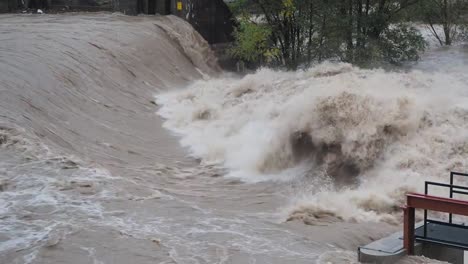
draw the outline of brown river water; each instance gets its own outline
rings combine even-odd
[[[468,56],[467,47],[461,44],[449,49],[431,48],[419,63],[397,71],[359,69],[347,64],[325,63],[305,71],[282,72],[265,69],[243,77],[222,72],[209,46],[188,24],[176,17],[134,17],[105,13],[79,13],[59,15],[0,15],[0,263],[90,263],[94,264],[135,263],[355,263],[357,247],[400,229],[401,215],[399,207],[406,191],[418,191],[426,179],[445,180],[449,169],[464,170],[468,161]],[[405,263],[428,263],[426,258],[409,258]]]

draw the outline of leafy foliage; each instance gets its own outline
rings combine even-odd
[[[273,57],[277,56],[277,52],[276,48],[270,45],[271,31],[267,25],[261,25],[250,22],[247,18],[243,17],[240,22],[239,25],[234,34],[235,40],[235,44],[229,51],[232,57],[248,62],[270,62]]]
[[[424,40],[416,30],[400,23],[402,19],[402,11],[414,7],[420,0],[251,0],[249,4],[253,4],[261,11],[256,20],[245,19],[245,13],[241,16],[241,27],[236,33],[236,41],[233,54],[238,58],[248,61],[274,62],[274,64],[281,65],[289,69],[295,69],[303,65],[308,65],[316,61],[329,60],[338,60],[360,64],[365,64],[375,60],[386,61],[392,63],[398,63],[408,60],[417,60],[420,52],[424,50],[425,46]],[[244,3],[248,0],[239,0],[238,4]]]
[[[379,46],[381,51],[380,53],[383,60],[392,63],[397,64],[406,61],[413,61],[419,59],[419,51],[426,49],[426,43],[424,39],[418,32],[414,27],[409,27],[403,24],[401,24],[394,27],[386,29],[383,33]]]
[[[248,2],[247,0],[237,0],[235,1],[229,2],[228,5],[232,13],[237,16],[238,15],[242,15],[247,12],[247,8]]]

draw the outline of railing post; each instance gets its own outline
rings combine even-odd
[[[407,206],[403,208],[404,212],[404,247],[406,250],[408,255],[414,255],[414,246],[415,224],[415,208],[409,207],[408,208]]]
[[[424,233],[424,237],[427,237],[427,224],[426,226],[427,220],[427,211],[425,208],[424,213],[424,227],[423,225]],[[428,187],[429,185],[427,181],[425,183],[425,195],[428,195]]]
[[[450,193],[450,198],[453,198],[453,190],[454,178],[454,174],[452,171],[450,174],[450,189],[449,187]],[[450,213],[449,216],[449,223],[452,223],[453,219],[452,221],[453,216],[452,218],[452,213]]]

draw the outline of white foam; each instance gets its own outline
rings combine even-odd
[[[425,179],[446,179],[449,170],[465,170],[468,156],[465,116],[468,112],[466,88],[468,75],[460,71],[453,73],[431,73],[414,70],[407,73],[360,69],[347,64],[325,63],[304,72],[281,72],[264,69],[240,79],[230,77],[197,81],[184,90],[157,96],[157,102],[163,106],[158,113],[168,120],[164,125],[182,135],[182,145],[189,147],[193,156],[200,157],[204,163],[224,164],[230,171],[228,176],[237,177],[249,182],[263,180],[290,180],[303,173],[293,171],[311,172],[310,176],[325,168],[325,174],[334,177],[352,177],[339,169],[346,165],[351,165],[358,170],[357,185],[351,185],[345,189],[330,188],[310,193],[302,193],[294,200],[290,213],[306,208],[316,210],[327,209],[343,219],[358,221],[395,221],[394,216],[405,191],[421,189]],[[305,142],[295,139],[298,134],[305,137]],[[309,139],[310,146],[301,146]],[[304,163],[310,167],[304,169]]]
[[[38,139],[18,129],[4,129],[0,131],[6,140],[0,145],[0,165],[2,169],[0,180],[4,181],[0,195],[0,233],[6,238],[0,244],[0,256],[16,251],[23,250],[28,253],[22,256],[22,262],[27,263],[33,263],[38,249],[44,246],[53,246],[70,233],[73,227],[89,217],[102,217],[104,210],[98,200],[112,199],[117,196],[115,191],[109,183],[105,191],[99,185],[103,182],[118,179],[105,169],[82,166],[83,162],[75,157],[58,154],[40,143]]]

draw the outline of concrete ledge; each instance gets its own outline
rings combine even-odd
[[[397,262],[403,257],[407,255],[403,245],[403,232],[398,232],[389,236],[373,242],[369,244],[358,249],[358,260],[363,263],[393,264]],[[422,251],[422,247],[420,243],[415,243],[415,251],[417,255],[420,255]],[[416,224],[416,228],[422,226],[423,222]]]
[[[406,255],[406,251],[403,247],[402,233],[398,232],[382,239],[373,242],[365,246],[358,249],[358,260],[363,263],[373,263],[392,264],[397,262],[401,258]]]
[[[463,264],[464,262],[464,251],[460,249],[447,247],[442,246],[428,243],[424,243],[422,247],[422,250],[421,255],[422,255],[429,258],[436,259],[440,261],[445,261],[449,263],[456,264]]]
[[[388,264],[393,264],[398,262],[403,257],[407,255],[403,245],[403,232],[398,232],[389,236],[373,242],[358,249],[358,260],[363,263]],[[446,247],[429,243],[423,243],[415,242],[415,255],[422,255],[429,258],[456,264],[464,264],[464,251],[460,249]],[[415,229],[422,227],[423,222],[416,224]]]

